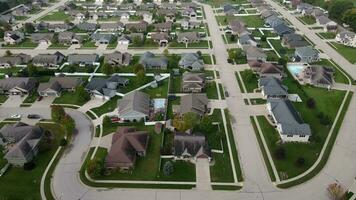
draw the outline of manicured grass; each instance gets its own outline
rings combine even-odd
[[[223,87],[221,83],[219,83],[219,87],[221,98],[221,99],[225,99],[225,95]]]
[[[110,112],[111,112],[117,108],[118,100],[122,98],[118,96],[115,96],[113,97],[109,100],[99,107],[98,107],[91,109],[95,114],[99,117],[104,114]]]
[[[182,76],[174,76],[174,75],[170,77],[170,93],[181,93],[181,86],[182,80]]]
[[[344,45],[333,42],[330,44],[332,44],[331,46],[346,59],[351,63],[354,64],[356,63],[356,48],[345,46]]]
[[[166,80],[161,81],[158,86],[157,88],[147,87],[141,91],[147,93],[152,98],[166,98],[168,94],[168,89],[169,79],[164,79]]]
[[[4,157],[5,155],[3,151],[3,147],[1,145],[0,147],[0,169],[2,169],[7,163],[7,161]]]
[[[172,110],[173,105],[179,105],[180,103],[180,97],[178,97],[174,100],[168,100],[167,113],[167,119],[171,119],[174,117],[173,108]]]
[[[233,4],[238,4],[247,3],[247,0],[208,0],[204,2],[211,5],[214,7],[219,7],[223,5],[228,3]]]
[[[262,33],[257,29],[253,30],[252,29],[251,33],[253,37],[261,37],[262,35]]]
[[[211,61],[211,56],[209,54],[205,54],[203,55],[202,56],[202,57],[204,64],[213,64],[212,59]]]
[[[303,17],[298,17],[298,19],[300,19],[304,24],[311,25],[316,23],[316,21],[315,17],[311,16],[301,16]]]
[[[89,40],[84,42],[83,41],[81,48],[91,48],[89,49],[93,48],[97,48],[97,45],[96,47],[95,42]]]
[[[34,160],[36,165],[34,169],[30,171],[26,171],[22,168],[16,167],[12,167],[1,177],[0,186],[0,199],[41,199],[40,190],[40,184],[42,175],[55,152],[59,144],[59,140],[63,137],[63,130],[60,126],[52,124],[40,124],[44,129],[48,130],[53,134],[54,138],[54,142],[52,147],[50,150],[38,153]]]
[[[338,83],[341,83],[348,84],[348,80],[347,77],[344,76],[329,60],[325,59],[321,59],[321,60],[315,63],[312,64],[315,64],[320,65],[333,68],[335,70],[334,73],[334,81]]]
[[[279,35],[275,33],[275,32],[267,30],[264,30],[262,31],[266,37],[276,37]]]
[[[93,120],[97,118],[94,116],[96,115],[92,114],[92,112],[88,111],[87,110],[86,115],[90,116],[88,117]]]
[[[34,103],[37,99],[39,96],[40,95],[36,92],[32,92],[31,94],[27,96],[25,100],[24,99],[23,103]]]
[[[271,61],[276,62],[277,62],[279,58],[277,54],[276,55],[275,51],[271,50],[272,51],[267,51],[265,52],[267,56],[267,61],[273,62]]]
[[[80,106],[84,105],[87,101],[81,101],[78,97],[76,93],[77,92],[73,92],[65,91],[66,92],[62,92],[60,97],[55,98],[54,102],[52,103],[57,104],[72,104]]]
[[[6,95],[0,95],[0,103],[4,103],[8,98],[8,96]]]
[[[129,44],[128,48],[130,49],[131,48],[154,48],[154,49],[159,47],[159,44],[155,42],[151,39],[145,39],[143,43],[141,44],[135,44],[133,43]]]
[[[334,39],[336,37],[336,33],[332,32],[322,32],[317,34],[322,36],[322,38],[329,39]]]
[[[43,21],[61,21],[70,20],[70,21],[74,19],[70,16],[64,13],[66,12],[62,11],[55,11],[57,12],[53,12],[48,14],[42,18],[40,19]]]
[[[195,165],[189,162],[183,161],[174,161],[170,159],[161,159],[161,164],[159,176],[160,178],[158,179],[165,181],[190,181],[194,182],[196,179],[196,170]],[[170,162],[173,164],[174,168],[174,170],[172,174],[168,176],[165,176],[163,172],[164,163],[168,161],[171,160]]]
[[[169,44],[169,48],[208,48],[209,46],[208,41],[206,40],[202,40],[196,43],[189,43],[187,47],[185,43],[171,42]]]
[[[280,55],[280,56],[284,57],[285,56],[290,57],[290,56],[294,55],[295,51],[295,49],[290,49],[282,46],[281,44],[281,40],[269,40],[269,41],[274,48]]]
[[[253,70],[243,70],[245,71],[241,71],[240,74],[244,84],[248,94],[254,91],[258,86],[258,77],[251,71]]]
[[[213,81],[206,84],[206,86],[205,90],[206,90],[207,97],[210,99],[218,99],[218,96],[217,89],[215,81]]]
[[[239,20],[243,21],[246,25],[247,27],[251,27],[256,28],[263,27],[264,25],[264,21],[258,16],[250,15],[252,16],[216,16],[217,21],[222,25],[228,25],[229,21],[234,20]]]
[[[22,67],[11,67],[9,68],[0,68],[0,73],[13,73],[13,74],[18,72],[19,71],[23,69]]]
[[[30,39],[26,38],[26,39],[21,42],[21,43],[13,45],[5,45],[2,47],[7,48],[15,48],[13,49],[20,48],[25,48],[32,49],[38,46],[38,44],[37,43],[33,43]]]
[[[256,105],[265,104],[267,101],[264,99],[258,98],[254,98],[256,99],[250,99],[250,101],[252,105]]]
[[[242,188],[240,186],[224,185],[212,185],[212,189],[215,190],[230,190],[228,191],[234,190],[238,190]]]
[[[238,40],[238,37],[231,34],[225,34],[226,36],[226,41],[225,38],[222,34],[222,38],[223,37],[225,43],[230,44],[237,44]]]
[[[240,79],[239,75],[238,77],[238,72],[235,72],[235,76],[239,86],[241,92],[244,93],[246,92],[243,87],[242,82]]]

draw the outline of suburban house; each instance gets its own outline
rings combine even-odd
[[[118,52],[120,51],[115,51],[115,52],[107,54],[104,54],[104,63],[107,63],[113,66],[128,66],[130,63],[132,59],[132,58],[131,54],[126,52],[124,53]]]
[[[336,35],[335,40],[340,43],[344,45],[352,47],[356,47],[356,34],[354,32],[348,31],[343,31],[341,32],[340,32]]]
[[[197,17],[197,13],[194,8],[189,7],[185,9],[181,12],[181,13],[183,17],[195,18]]]
[[[23,33],[19,31],[7,31],[4,33],[4,37],[3,37],[5,44],[13,45],[21,43],[25,38],[25,37],[24,33]]]
[[[229,24],[226,31],[225,32],[240,36],[241,35],[248,33],[250,33],[247,29],[245,25],[246,24],[239,20],[231,20],[230,22],[229,20]]]
[[[327,32],[337,32],[338,26],[338,24],[330,19],[326,16],[325,15],[321,15],[316,17],[316,21],[317,25],[322,26],[324,31]]]
[[[282,79],[284,75],[283,68],[283,66],[279,65],[278,65],[275,63],[263,62],[255,60],[256,61],[249,61],[248,63],[251,69],[260,77],[274,77],[278,79]]]
[[[159,16],[163,16],[165,17],[165,21],[172,21],[172,23],[175,19],[175,18],[177,11],[175,10],[163,9],[159,9],[158,11],[157,9],[157,13]]]
[[[125,95],[120,101],[118,105],[118,116],[120,119],[120,121],[129,122],[142,121],[140,120],[146,121],[148,118],[150,114],[151,103],[150,96],[147,94],[140,91],[134,91],[130,93]]]
[[[31,10],[28,6],[24,5],[23,5],[21,6],[20,6],[12,10],[11,14],[15,16],[24,16],[28,15],[30,10]]]
[[[76,44],[80,44],[81,42],[81,37],[76,35],[76,33],[72,32],[61,32],[59,33],[58,34],[58,43],[68,45]]]
[[[47,45],[51,44],[51,40],[52,41],[54,37],[54,33],[35,33],[31,34],[31,41],[34,43],[43,44],[47,44]]]
[[[82,79],[77,77],[51,77],[48,83],[40,83],[38,88],[37,90],[40,96],[53,96],[58,97],[60,96],[62,91],[74,91],[76,87],[77,87],[83,83]]]
[[[57,51],[56,53],[52,54],[40,54],[33,57],[32,64],[36,66],[43,67],[52,67],[56,68],[60,66],[64,60],[65,56],[64,55]]]
[[[35,88],[37,84],[37,82],[34,78],[24,77],[9,77],[11,78],[1,79],[0,80],[0,94],[19,95],[26,95],[31,93]]]
[[[259,61],[266,62],[267,58],[267,56],[263,51],[263,50],[257,47],[249,45],[245,45],[244,47],[243,45],[243,49],[246,55],[247,60],[250,61]]]
[[[319,59],[319,54],[318,50],[317,50],[310,46],[305,46],[307,47],[299,47],[295,49],[295,56],[294,60],[297,62],[310,63],[318,61],[320,58]]]
[[[140,58],[139,63],[143,65],[145,69],[167,69],[168,63],[168,59],[165,57],[156,57],[153,53],[149,52],[145,52]]]
[[[316,86],[329,88],[333,86],[334,82],[334,70],[331,68],[323,66],[317,65],[311,65],[309,66],[305,66],[303,69],[297,76],[298,81],[302,84],[308,84]]]
[[[10,14],[5,14],[7,15],[0,15],[0,22],[3,23],[13,24],[17,21],[16,20],[15,16],[14,16]]]
[[[179,113],[177,114],[183,115],[186,113],[192,112],[195,113],[201,117],[208,113],[208,105],[209,101],[205,93],[192,93],[187,95],[181,96],[181,98],[180,105],[173,105],[173,109],[174,113]]]
[[[104,23],[100,24],[100,27],[101,31],[112,32],[119,31],[123,31],[124,29],[124,24],[121,22],[116,22],[114,23]]]
[[[227,4],[223,5],[223,12],[224,12],[226,16],[234,16],[234,15],[239,13],[240,9],[239,9],[234,6],[230,4]]]
[[[204,69],[204,63],[199,54],[195,53],[182,53],[181,56],[181,58],[178,64],[181,68],[186,69],[193,71],[200,71]]]
[[[53,32],[59,33],[62,32],[69,30],[73,28],[73,26],[65,23],[57,23],[55,24],[49,23],[47,27],[48,31]]]
[[[180,133],[176,132],[174,135],[174,139],[173,146],[174,144],[173,152],[175,161],[176,160],[183,160],[192,162],[196,162],[198,158],[207,158],[210,162],[212,159],[212,154],[211,149],[210,149],[206,138],[205,135],[199,133],[195,134]]]
[[[98,63],[99,59],[99,56],[96,54],[69,54],[67,58],[67,60],[68,64],[73,65],[85,66],[88,65],[90,66],[95,64]]]
[[[80,23],[76,26],[79,30],[83,31],[92,32],[96,30],[97,28],[97,24],[93,23],[84,22]]]
[[[154,28],[155,31],[160,32],[168,32],[172,30],[173,22],[169,21],[166,22],[153,24]]]
[[[31,126],[21,122],[17,122],[13,124],[5,124],[0,130],[0,145],[10,144],[6,146],[7,150],[8,150],[4,157],[9,163],[15,166],[22,166],[26,163],[31,162],[38,153],[39,145],[44,133],[43,129],[38,126]]]
[[[159,44],[160,47],[164,47],[167,46],[170,39],[170,35],[169,37],[168,33],[164,32],[159,32],[161,33],[155,33],[151,35],[151,39],[155,42]]]
[[[273,28],[281,24],[283,24],[286,22],[284,21],[276,15],[273,15],[265,19],[265,26],[267,26]]]
[[[148,147],[149,136],[148,132],[144,131],[138,131],[133,127],[119,127],[113,135],[110,149],[105,159],[105,167],[108,169],[119,169],[122,171],[133,169],[138,155],[141,157],[146,155],[147,145]]]
[[[290,34],[284,34],[282,38],[282,46],[289,48],[293,48],[300,47],[309,46],[309,43],[305,40],[303,36],[302,36],[298,34],[292,33]]]
[[[258,44],[258,43],[250,33],[245,32],[245,33],[239,36],[238,40],[238,44],[241,48],[244,44],[245,45],[257,46]]]
[[[311,130],[309,124],[304,123],[292,104],[289,100],[275,99],[267,99],[267,110],[271,119],[275,125],[278,132],[281,138],[282,142],[308,142],[311,134]]]
[[[22,65],[27,65],[27,63],[31,60],[31,56],[26,54],[21,53],[19,54],[7,56],[4,56],[0,57],[0,68],[7,68]]]
[[[205,86],[205,77],[204,73],[195,73],[185,72],[184,74],[183,72],[182,83],[182,92],[186,92],[189,93],[191,92],[196,93],[200,93],[204,90]]]
[[[272,77],[263,77],[265,78],[260,78],[258,82],[258,85],[260,89],[264,99],[273,98],[287,99],[288,97],[287,87],[283,85],[279,79]]]
[[[145,32],[147,31],[148,23],[144,21],[142,21],[138,23],[128,23],[124,26],[126,26],[126,30],[130,31],[131,32]]]
[[[115,96],[118,91],[120,87],[124,87],[129,84],[129,80],[130,79],[124,78],[118,75],[114,75],[106,79],[102,78],[92,78],[86,86],[85,89],[89,93],[93,96],[98,98],[105,99],[110,99],[110,98]]]
[[[281,37],[286,34],[290,34],[295,32],[296,31],[292,28],[288,26],[284,23],[280,23],[282,24],[279,24],[273,27],[274,32],[278,34]]]
[[[201,40],[200,39],[199,33],[195,32],[179,32],[178,35],[177,41],[180,43],[187,43],[185,44],[193,43],[197,43]]]
[[[109,44],[114,38],[115,36],[115,34],[109,33],[101,33],[95,32],[97,33],[94,33],[90,36],[92,41],[95,42],[96,47],[97,46],[101,45],[105,45]]]
[[[200,22],[188,20],[189,19],[182,19],[181,22],[181,28],[184,30],[195,29],[200,28],[201,24]]]

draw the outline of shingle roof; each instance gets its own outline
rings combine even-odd
[[[124,96],[122,100],[119,102],[118,109],[119,116],[123,116],[133,111],[134,111],[147,115],[149,115],[150,101],[150,96],[145,93],[138,91],[134,91]]]
[[[287,87],[283,85],[282,84],[279,80],[273,77],[267,77],[263,78],[260,78],[258,84],[259,82],[259,87],[262,87],[262,91],[263,91],[265,95],[270,96],[288,96]]]
[[[195,134],[177,133],[175,133],[174,138],[174,155],[177,156],[189,155],[193,157],[206,156],[211,157],[211,151],[204,135],[199,133]]]

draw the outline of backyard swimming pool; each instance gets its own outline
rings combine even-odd
[[[288,63],[287,66],[288,71],[294,76],[296,76],[305,68],[305,64],[301,63]]]
[[[156,111],[164,110],[165,108],[166,103],[166,99],[160,98],[155,98],[157,99],[153,99],[154,109]]]

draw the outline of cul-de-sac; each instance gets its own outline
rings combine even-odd
[[[0,200],[238,200],[356,200],[356,99],[354,95],[356,88],[356,0],[0,0]]]

